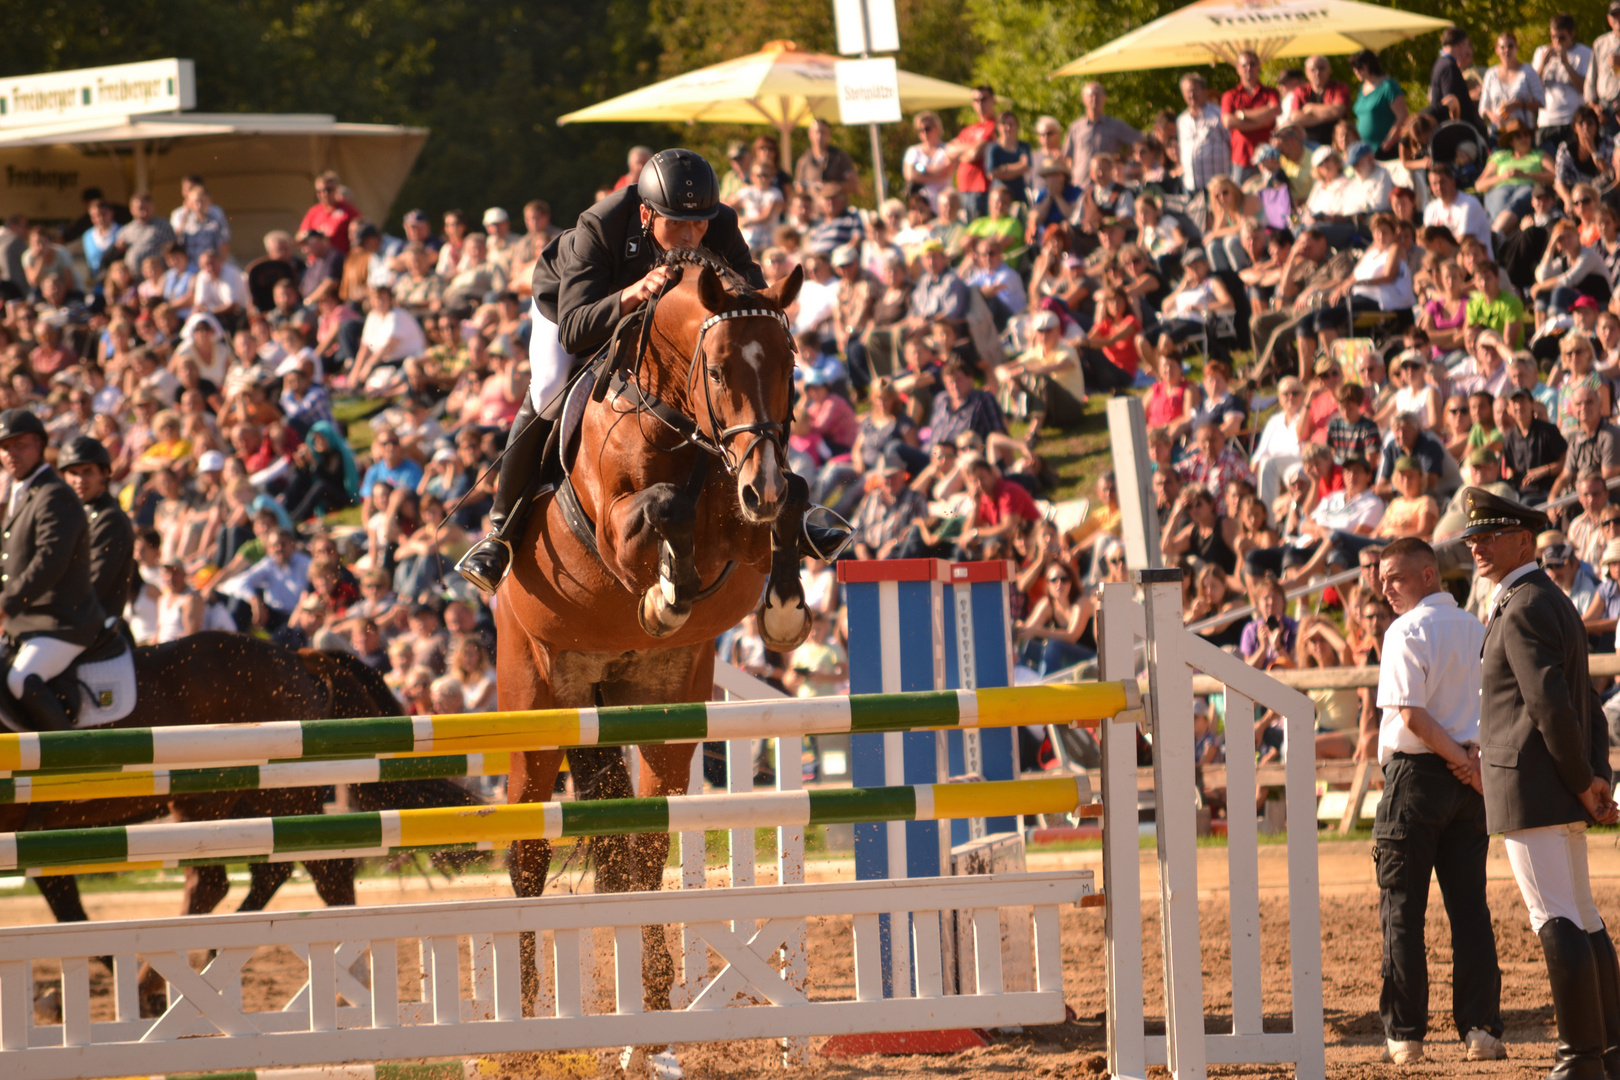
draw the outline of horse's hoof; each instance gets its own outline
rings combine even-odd
[[[783,598],[771,587],[760,612],[761,634],[768,648],[774,651],[785,652],[795,649],[808,638],[812,624],[812,616],[804,602],[802,593]]]
[[[662,586],[656,585],[644,591],[637,609],[638,621],[643,631],[653,638],[665,638],[681,629],[690,616],[691,608],[689,604],[682,609],[669,606],[665,601]]]
[[[654,1080],[683,1080],[684,1072],[671,1046],[661,1051],[651,1051],[645,1047],[625,1047],[620,1056],[618,1065],[626,1078],[650,1078]]]

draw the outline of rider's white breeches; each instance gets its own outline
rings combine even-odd
[[[558,326],[543,315],[535,302],[531,299],[531,333],[529,347],[529,356],[531,372],[530,401],[537,412],[544,409],[554,394],[560,391],[569,376],[573,358],[561,346]]]
[[[19,647],[7,678],[7,685],[14,697],[21,697],[26,678],[31,674],[39,675],[43,679],[48,680],[64,672],[76,657],[84,651],[84,647],[49,637],[37,636],[25,640]]]

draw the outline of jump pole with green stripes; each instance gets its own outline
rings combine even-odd
[[[23,832],[0,834],[0,871],[19,871],[69,865],[90,873],[113,864],[163,864],[172,861],[326,853],[326,857],[380,854],[394,848],[503,843],[523,839],[553,839],[663,832],[706,831],[892,821],[930,821],[1014,814],[1060,814],[1082,810],[1089,786],[1083,776],[1029,780],[746,793],[405,810]]]
[[[805,735],[1008,727],[1024,724],[1097,724],[1141,703],[1134,683],[1087,684],[739,702],[720,702],[281,722],[252,725],[218,725],[0,734],[0,773],[104,769],[129,766],[194,767],[421,754],[503,753],[580,746],[624,746]]]

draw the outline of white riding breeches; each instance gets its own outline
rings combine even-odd
[[[1537,931],[1552,918],[1565,918],[1592,934],[1605,926],[1592,899],[1589,877],[1584,823],[1576,823],[1509,832],[1504,835],[1506,853],[1529,912],[1531,929]]]
[[[573,357],[561,346],[558,326],[543,315],[535,301],[531,300],[531,333],[529,347],[529,358],[531,371],[530,394],[531,404],[537,413],[543,410],[566,383],[572,367]]]
[[[84,651],[84,647],[48,637],[38,636],[26,639],[19,647],[7,678],[7,686],[14,697],[21,697],[24,683],[28,675],[39,675],[43,680],[48,680],[62,673]]]

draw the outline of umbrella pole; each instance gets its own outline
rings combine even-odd
[[[879,125],[873,122],[869,126],[874,174],[875,194],[875,207],[880,208],[885,199],[885,181],[882,149]]]

